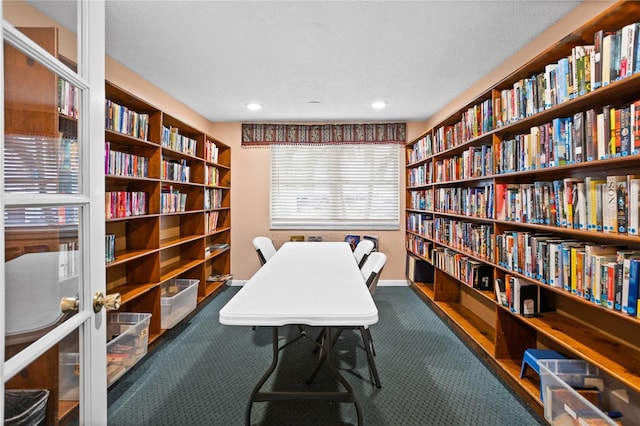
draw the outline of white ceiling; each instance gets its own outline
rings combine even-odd
[[[110,1],[106,3],[106,48],[107,54],[212,121],[420,121],[428,118],[580,3],[576,1],[258,1]],[[383,99],[389,105],[382,111],[372,110],[370,102]],[[255,113],[246,109],[247,102],[259,102],[264,107]]]

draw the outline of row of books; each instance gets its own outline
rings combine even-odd
[[[227,250],[230,246],[230,244],[226,243],[214,243],[216,244],[211,244],[205,247],[205,256],[208,256],[212,254],[217,251]]]
[[[218,162],[219,150],[218,146],[213,142],[208,140],[205,140],[204,149],[204,158],[205,160],[213,163],[217,163]]]
[[[530,184],[496,184],[496,219],[561,227],[580,230],[635,235],[640,235],[640,176],[632,175],[575,178],[567,178],[551,181],[541,181]]]
[[[218,209],[222,207],[222,201],[223,193],[222,189],[216,188],[205,188],[204,207],[205,210],[214,209]]]
[[[106,98],[105,103],[105,128],[111,130],[144,140],[148,140],[149,114],[143,113],[139,113],[128,108],[120,105]]]
[[[190,167],[185,159],[179,160],[166,160],[164,159],[161,161],[160,178],[166,180],[171,180],[179,182],[190,182]]]
[[[513,313],[528,317],[532,317],[537,316],[540,312],[540,289],[536,284],[510,274],[506,274],[504,280],[501,278],[497,278],[494,283],[494,288],[496,296],[496,300],[501,304],[507,308]]]
[[[62,280],[73,277],[78,275],[80,271],[79,250],[79,242],[76,240],[72,241],[59,242],[58,263],[59,261],[59,279]]]
[[[433,155],[433,140],[432,135],[429,133],[419,138],[416,142],[412,144],[410,148],[406,151],[407,155],[407,164],[412,164],[425,159]]]
[[[79,115],[78,107],[79,105],[79,90],[72,84],[62,78],[58,78],[57,96],[58,106],[58,112],[63,115],[71,118],[78,119]]]
[[[428,189],[426,190],[410,191],[410,199],[407,206],[408,209],[434,211],[433,196],[433,189]]]
[[[431,198],[431,194],[433,194],[433,211],[437,212],[463,215],[482,218],[494,218],[494,202],[493,185],[486,185],[482,187],[443,187],[434,189],[426,190],[427,199]],[[427,201],[427,205],[432,204]]]
[[[160,212],[163,214],[169,213],[184,212],[186,211],[187,194],[180,192],[180,190],[175,188],[171,185],[165,185],[161,187],[160,208]]]
[[[562,58],[555,63],[548,64],[543,71],[514,83],[512,88],[503,90],[495,102],[494,110],[497,128],[509,124],[554,106],[583,95],[640,71],[640,60],[639,23],[633,23],[615,31],[600,30],[594,34],[594,44],[574,46],[570,55]]]
[[[146,209],[147,195],[145,192],[133,191],[105,191],[105,213],[106,219],[120,218],[124,217],[144,215],[146,214]]]
[[[177,127],[169,126],[163,126],[162,129],[161,142],[161,146],[167,148],[189,155],[196,156],[197,141],[179,133],[179,129]]]
[[[640,23],[633,23],[615,31],[607,31],[601,30],[595,33],[593,44],[573,46],[571,54],[553,63],[547,64],[541,72],[514,82],[512,87],[501,91],[500,95],[491,100],[485,100],[470,108],[461,115],[461,119],[457,124],[439,127],[432,136],[422,138],[414,148],[416,152],[409,153],[409,159],[413,162],[458,145],[492,130],[518,121],[574,98],[581,96],[608,85],[612,82],[628,77],[640,71]]]
[[[425,236],[429,237],[440,243],[448,246],[453,249],[473,255],[481,259],[492,262],[494,259],[494,230],[492,224],[482,224],[457,220],[448,218],[440,218],[436,217],[431,220],[427,218],[424,222]]]
[[[486,99],[480,103],[469,108],[462,113],[461,120],[453,125],[442,126],[436,129],[433,139],[433,150],[435,154],[462,144],[494,129],[494,124],[492,99]]]
[[[105,234],[105,259],[106,263],[110,263],[116,260],[115,251],[115,247],[116,235],[111,233]]]
[[[410,234],[406,234],[406,246],[407,250],[420,256],[428,260],[431,260],[431,255],[433,246],[433,242],[427,240],[418,236]]]
[[[493,267],[485,263],[476,260],[448,248],[440,247],[435,247],[432,253],[433,264],[440,269],[471,287],[480,290],[493,291]]]
[[[606,245],[558,238],[548,235],[514,231],[507,231],[495,237],[498,254],[498,265],[524,275],[532,280],[562,289],[574,295],[606,308],[637,316],[638,282],[638,265],[633,265],[640,262],[640,250],[627,250],[623,247]]]
[[[211,233],[216,231],[219,213],[218,211],[207,211],[205,214],[205,233]]]
[[[214,186],[219,184],[219,170],[215,167],[207,165],[205,165],[205,171],[204,180],[205,185],[207,185]]]
[[[411,168],[407,170],[408,176],[408,186],[413,187],[429,184],[433,182],[434,177],[432,163],[428,162],[417,167]]]
[[[532,127],[529,133],[517,135],[513,138],[501,141],[497,147],[496,158],[496,173],[506,173],[565,165],[600,159],[617,158],[640,153],[640,100],[620,107],[604,106],[599,112],[593,109],[576,113],[572,117],[556,118],[550,123]]]
[[[148,177],[148,169],[149,159],[145,157],[120,151],[112,150],[108,140],[105,144],[105,174],[113,176],[138,177]]]
[[[436,182],[442,182],[466,179],[485,176],[493,173],[493,158],[491,146],[485,145],[479,147],[471,147],[467,150],[463,152],[461,156],[454,156],[436,161],[435,166],[435,176]]]
[[[620,106],[605,105],[601,108],[578,112],[569,117],[554,118],[551,122],[532,127],[528,133],[516,135],[512,138],[503,140],[496,146],[495,159],[495,173],[500,174],[559,166],[600,159],[617,158],[640,153],[640,100]],[[439,182],[473,177],[490,176],[493,172],[493,157],[490,146],[485,147],[473,147],[463,153],[462,157],[456,156],[436,162],[435,179]],[[415,167],[416,184],[424,184],[432,181],[422,181],[431,176],[430,166],[427,162],[423,171]]]
[[[427,221],[433,221],[433,215],[428,213],[417,213],[411,212],[407,214],[406,221],[406,227],[407,231],[413,232],[422,235],[426,235],[427,233],[426,224],[427,226]]]

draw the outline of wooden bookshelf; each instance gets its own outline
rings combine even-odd
[[[542,403],[539,399],[539,380],[534,373],[520,379],[520,369],[524,351],[528,348],[554,349],[569,358],[584,359],[635,392],[640,392],[640,318],[595,303],[562,288],[554,287],[539,278],[515,271],[500,263],[496,237],[510,231],[549,236],[553,238],[619,246],[640,251],[640,237],[623,233],[609,233],[576,229],[547,224],[496,218],[496,184],[531,185],[538,182],[595,176],[640,174],[640,154],[603,158],[595,158],[556,166],[519,169],[512,171],[500,170],[496,153],[503,142],[528,133],[533,128],[592,109],[598,112],[605,106],[624,107],[640,99],[640,73],[635,73],[570,99],[509,122],[498,124],[498,112],[494,109],[503,92],[524,79],[544,73],[545,67],[571,55],[573,46],[594,44],[594,33],[600,30],[617,31],[629,24],[640,22],[640,3],[621,0],[603,14],[557,42],[541,54],[468,102],[465,106],[407,144],[406,187],[407,255],[427,263],[434,269],[433,283],[412,282],[412,288],[480,355],[520,394],[526,397],[537,411],[542,412]],[[510,275],[539,287],[542,310],[541,315],[531,318],[516,314],[496,300],[494,292],[471,287],[460,273],[443,269],[433,250],[451,255],[448,259],[480,262],[490,268],[492,280]],[[491,104],[490,126],[461,138],[454,144],[441,144],[444,129],[453,129],[472,108]],[[490,215],[475,212],[443,210],[440,206],[449,205],[437,196],[485,191],[494,208]],[[485,227],[480,235],[485,236],[489,248],[486,256],[439,234],[447,221],[456,222],[457,230]],[[459,176],[455,167],[449,176],[443,166],[484,147],[492,149],[493,165],[482,172]]]
[[[135,113],[148,115],[148,128],[146,138],[132,132],[121,132],[108,126],[105,132],[105,142],[109,142],[111,150],[147,158],[149,171],[146,176],[123,176],[108,174],[106,180],[106,191],[145,191],[147,198],[146,214],[106,219],[107,233],[115,234],[115,259],[107,264],[107,292],[121,292],[122,298],[121,311],[141,312],[146,307],[153,314],[150,324],[150,343],[162,335],[160,312],[160,285],[170,279],[199,279],[198,304],[204,301],[225,283],[206,281],[211,274],[230,274],[230,251],[205,255],[205,247],[213,242],[230,244],[230,205],[231,159],[229,147],[179,119],[162,111],[131,93],[106,81],[106,99]],[[168,188],[186,195],[186,200],[173,206],[166,202]],[[216,189],[221,197],[216,206],[205,206],[205,191]],[[213,231],[206,231],[206,215],[213,211],[225,212],[217,215]],[[217,181],[208,183],[205,170],[215,169]],[[216,155],[210,154],[212,150],[218,151]]]
[[[146,125],[134,126],[135,120],[128,121],[129,126],[107,126],[104,133],[105,155],[107,141],[111,152],[118,153],[118,166],[110,170],[105,166],[105,192],[144,194],[144,200],[131,198],[128,209],[105,211],[106,233],[113,235],[113,259],[106,259],[106,292],[121,294],[121,312],[152,313],[149,329],[149,344],[155,343],[166,331],[161,328],[161,285],[168,279],[199,279],[197,302],[202,303],[212,296],[226,282],[206,280],[212,274],[230,274],[231,216],[230,212],[231,152],[227,145],[165,112],[133,94],[107,81],[105,85],[106,101],[115,103],[146,118]],[[77,140],[78,127],[77,112],[64,104],[59,92],[59,77],[5,43],[5,134],[10,135],[38,135],[38,150],[44,150],[45,138]],[[6,382],[6,388],[40,388],[49,390],[46,424],[72,424],[78,420],[78,401],[61,401],[59,388],[59,353],[64,350],[57,345],[32,363],[23,373]],[[77,226],[62,225],[56,226],[5,227],[5,262],[27,253],[59,251],[61,243],[79,240]],[[58,56],[58,30],[54,28],[21,28],[22,32],[54,56]],[[163,127],[176,128],[176,133],[193,141],[191,149],[187,151],[163,144]],[[164,189],[169,186],[187,196],[181,205],[172,210],[163,208]],[[7,359],[26,347],[24,342],[9,343],[5,349]],[[16,187],[33,184],[33,179],[22,178],[17,174],[6,180]],[[59,171],[59,182],[48,182],[56,192],[65,192],[64,171]],[[164,160],[181,173],[187,166],[190,173],[167,175]],[[206,253],[204,248],[213,244],[228,244],[224,250]],[[215,191],[215,203],[205,206],[205,191]],[[52,151],[44,161],[65,159]],[[65,58],[60,59],[72,69],[76,64]],[[105,123],[113,122],[114,117],[105,117]]]

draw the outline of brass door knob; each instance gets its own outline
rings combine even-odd
[[[103,307],[109,310],[119,310],[121,303],[121,295],[118,293],[110,294],[105,296],[102,292],[95,292],[93,300],[93,309],[96,314],[101,311]]]
[[[79,307],[79,298],[80,297],[77,296],[73,297],[65,297],[61,299],[60,306],[62,312],[66,314],[66,313],[70,313],[78,311]]]

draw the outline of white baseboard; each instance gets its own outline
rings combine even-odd
[[[384,286],[409,286],[409,282],[405,279],[406,280],[381,280],[377,283],[379,287]],[[249,280],[239,280],[233,279],[226,285],[233,286],[242,286]]]

